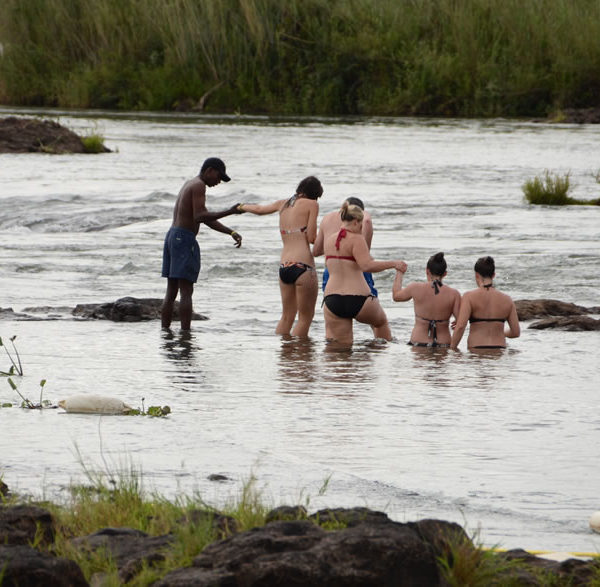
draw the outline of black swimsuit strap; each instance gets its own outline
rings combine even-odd
[[[439,294],[439,290],[443,285],[442,281],[438,279],[436,279],[432,281],[432,283],[431,287],[434,288],[435,292],[435,296]]]
[[[433,343],[437,343],[437,323],[441,323],[448,322],[448,319],[439,320],[423,318],[423,317],[416,315],[419,318],[423,320],[428,321],[428,337],[433,339]]]

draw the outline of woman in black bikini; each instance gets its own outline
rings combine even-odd
[[[301,337],[307,337],[314,314],[318,291],[318,284],[313,256],[309,244],[314,243],[317,233],[318,199],[323,193],[322,185],[316,177],[310,176],[300,182],[294,195],[288,199],[282,199],[266,205],[246,204],[239,204],[240,211],[261,215],[279,212],[279,224],[283,247],[280,260],[279,279],[282,302],[282,315],[276,329],[276,334],[291,335]],[[298,319],[292,330],[297,315]]]
[[[458,318],[461,300],[460,292],[442,283],[442,279],[447,275],[447,265],[444,253],[440,252],[428,259],[426,270],[427,282],[414,282],[405,287],[402,286],[403,272],[397,272],[392,291],[393,300],[399,302],[414,299],[415,323],[409,345],[420,347],[450,347],[451,336],[449,326],[450,317]]]
[[[344,202],[340,212],[343,228],[324,240],[324,250],[326,263],[330,276],[324,292],[324,312],[326,332],[326,338],[345,344],[353,344],[353,319],[372,326],[376,337],[391,340],[391,331],[384,311],[377,298],[372,295],[362,272],[379,272],[389,269],[406,272],[407,264],[402,260],[377,261],[372,258],[366,240],[361,234],[363,214],[362,208]]]
[[[468,321],[470,326],[467,344],[469,349],[501,349],[506,347],[506,338],[516,338],[520,336],[520,327],[515,304],[509,296],[495,289],[493,285],[493,279],[495,275],[495,264],[493,258],[488,256],[478,259],[474,267],[477,289],[467,292],[463,295],[458,319],[451,341],[451,348],[456,349],[462,338]],[[504,322],[508,323],[508,329],[504,329]]]

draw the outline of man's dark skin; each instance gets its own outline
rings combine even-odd
[[[221,172],[217,169],[209,167],[196,177],[187,181],[183,186],[180,191],[174,207],[172,227],[182,228],[190,231],[197,235],[201,224],[205,224],[213,230],[231,235],[235,242],[236,249],[240,247],[242,243],[241,235],[219,222],[219,219],[229,215],[242,213],[237,204],[228,209],[218,212],[211,212],[206,209],[206,187],[212,187],[218,185],[221,181]],[[172,322],[173,306],[179,292],[180,302],[179,309],[181,326],[181,330],[190,330],[192,315],[192,307],[193,283],[185,279],[177,279],[169,278],[161,312],[161,324],[163,328],[169,328]]]

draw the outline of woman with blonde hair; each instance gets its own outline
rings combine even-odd
[[[306,337],[313,319],[318,292],[318,284],[313,256],[309,245],[315,242],[317,231],[318,201],[324,190],[319,180],[312,175],[301,180],[292,198],[281,199],[267,205],[249,204],[245,203],[238,205],[241,211],[259,215],[279,213],[279,227],[283,245],[280,261],[279,280],[282,303],[282,315],[276,329],[276,334],[288,335]],[[297,315],[298,321],[293,326]]]
[[[337,232],[325,238],[324,245],[325,261],[330,275],[324,293],[324,312],[326,332],[326,339],[350,345],[353,341],[353,319],[372,326],[375,336],[389,341],[392,337],[390,327],[385,313],[378,300],[372,293],[364,277],[363,272],[375,273],[390,269],[406,272],[407,264],[400,260],[380,261],[372,259],[367,242],[361,233],[364,214],[362,209],[345,201],[340,211],[342,226]]]
[[[463,296],[456,327],[451,340],[451,348],[456,349],[462,338],[468,321],[470,326],[467,344],[469,349],[501,349],[506,347],[506,338],[516,338],[520,336],[520,327],[516,307],[512,299],[507,295],[494,288],[493,281],[495,274],[495,265],[493,257],[487,256],[478,259],[474,267],[477,289],[466,292]],[[504,327],[505,321],[507,325],[506,331]]]

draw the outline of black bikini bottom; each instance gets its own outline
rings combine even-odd
[[[324,303],[332,313],[341,318],[354,318],[359,313],[367,299],[375,297],[372,295],[352,295],[330,294],[324,297]]]
[[[294,284],[299,277],[308,270],[312,270],[314,268],[309,265],[299,262],[288,264],[281,264],[279,268],[279,276],[282,282],[289,284]]]
[[[469,348],[476,349],[503,349],[507,348],[505,346],[495,345],[484,345],[482,346],[477,346],[471,347]]]
[[[429,343],[415,342],[409,341],[407,344],[411,346],[419,347],[440,348],[449,348],[451,344],[447,343],[443,343],[433,342]]]

